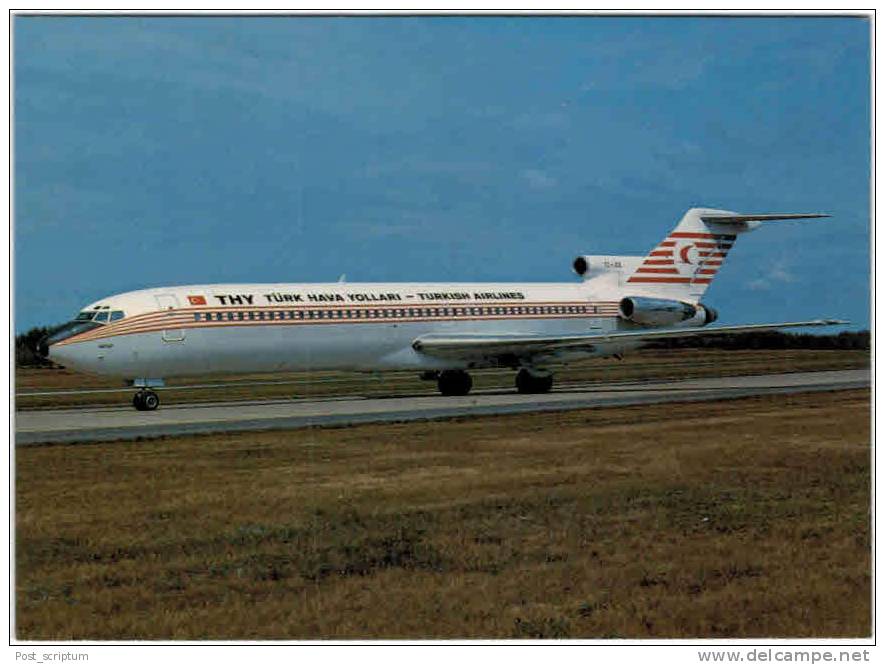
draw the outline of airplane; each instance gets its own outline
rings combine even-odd
[[[823,214],[744,214],[709,208],[691,208],[665,238],[643,256],[578,256],[571,265],[580,283],[346,283],[309,284],[298,283],[188,285],[140,290],[112,296],[87,305],[77,316],[40,343],[40,352],[53,361],[87,373],[120,377],[136,389],[132,404],[138,411],[155,411],[161,402],[155,390],[172,376],[313,370],[417,370],[424,379],[435,380],[442,395],[467,395],[473,386],[469,370],[494,367],[515,369],[515,385],[519,393],[547,393],[553,386],[553,368],[590,357],[617,357],[661,339],[848,323],[831,319],[777,323],[705,327],[717,320],[717,311],[700,301],[739,236],[774,221],[829,217]]]

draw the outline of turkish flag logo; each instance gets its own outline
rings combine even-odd
[[[189,295],[188,298],[190,305],[194,306],[205,305],[207,304],[206,300],[204,296],[199,296]]]

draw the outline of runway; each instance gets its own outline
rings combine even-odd
[[[383,398],[356,397],[167,405],[154,412],[139,412],[127,407],[100,407],[48,410],[20,411],[15,414],[15,445],[22,445],[142,439],[165,436],[243,431],[296,429],[317,426],[338,426],[368,423],[442,419],[455,417],[569,410],[598,407],[728,399],[758,395],[840,390],[870,387],[870,370],[850,370],[645,382],[568,385],[544,395],[525,395],[503,391],[480,392],[463,397],[415,396]]]

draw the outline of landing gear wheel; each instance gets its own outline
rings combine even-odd
[[[447,370],[441,372],[437,378],[438,388],[441,394],[447,396],[463,396],[468,394],[472,387],[472,379],[468,373],[460,370]]]
[[[143,396],[142,401],[144,405],[144,409],[148,411],[152,411],[157,409],[160,403],[159,397],[156,392],[150,391],[146,391]]]
[[[516,376],[515,384],[518,392],[524,394],[535,394],[548,393],[552,389],[553,379],[553,375],[540,376],[532,375],[527,369],[520,369]]]
[[[133,398],[133,406],[140,411],[152,411],[158,408],[160,401],[158,395],[154,391],[148,390],[142,390],[137,392]]]

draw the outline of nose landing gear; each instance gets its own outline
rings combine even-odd
[[[148,389],[141,389],[133,396],[133,405],[137,411],[152,411],[157,409],[160,403],[159,397],[156,392]]]

